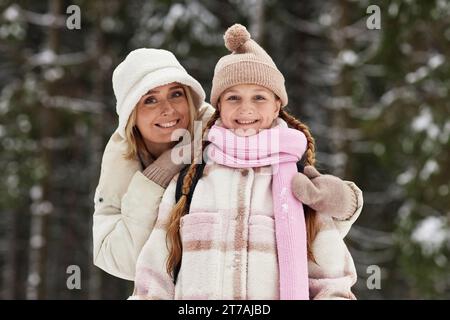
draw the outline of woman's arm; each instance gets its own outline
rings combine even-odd
[[[139,162],[124,159],[122,155],[124,150],[121,138],[115,133],[110,140],[106,148],[102,161],[102,166],[99,183],[96,189],[94,201],[95,205],[95,210],[93,218],[93,226],[94,264],[112,275],[129,280],[134,280],[136,260],[145,242],[149,236],[156,220],[159,204],[165,189],[145,176],[140,170]]]
[[[360,215],[363,207],[363,196],[362,191],[358,188],[356,184],[350,181],[344,181],[344,183],[353,191],[356,202],[355,208],[352,213],[348,216],[343,215],[342,217],[333,216],[333,220],[337,228],[340,233],[342,238],[346,236],[354,223]]]
[[[319,300],[341,299],[350,300],[356,299],[350,288],[357,282],[357,275],[355,265],[341,234],[331,217],[327,216],[319,216],[320,229],[312,245],[312,251],[316,262],[309,261],[308,269],[309,279],[310,299]]]
[[[124,279],[130,280],[134,280],[135,266],[137,258],[145,242],[149,236],[153,228],[157,215],[158,208],[164,189],[155,183],[149,180],[140,172],[136,172],[131,181],[127,191],[120,202],[116,205],[115,201],[100,189],[96,194],[95,203],[96,201],[93,223],[94,255],[94,264],[111,274]]]
[[[176,179],[173,179],[170,183],[165,192],[160,205],[157,219],[154,228],[142,249],[137,260],[136,266],[135,287],[133,294],[129,299],[138,300],[144,299],[157,300],[168,300],[174,299],[175,293],[175,286],[172,276],[167,273],[166,266],[167,259],[169,255],[170,239],[167,239],[167,228],[170,215],[175,202]]]

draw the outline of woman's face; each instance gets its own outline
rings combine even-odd
[[[173,144],[171,137],[174,130],[179,129],[187,129],[189,124],[189,106],[183,86],[177,83],[171,83],[171,84],[160,86],[152,89],[142,96],[137,105],[137,113],[136,124],[147,145],[151,149],[154,144]]]
[[[281,104],[281,102],[272,91],[262,86],[251,84],[239,84],[228,89],[221,95],[219,104],[220,116],[223,124],[226,128],[233,129],[236,135],[245,136],[257,134],[260,130],[270,128],[274,120],[278,117]]]

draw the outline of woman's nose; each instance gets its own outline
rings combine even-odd
[[[162,115],[169,115],[173,113],[174,113],[175,110],[171,104],[168,100],[164,100],[162,104]]]

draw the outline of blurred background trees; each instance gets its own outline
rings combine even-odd
[[[111,80],[112,72],[131,50],[141,47],[153,47],[171,50],[190,73],[197,78],[209,94],[215,62],[227,52],[221,36],[232,23],[243,23],[269,53],[285,76],[290,110],[309,125],[317,142],[319,170],[355,182],[364,192],[364,210],[346,240],[355,261],[359,277],[354,291],[359,299],[450,299],[450,226],[450,172],[450,101],[450,3],[444,0],[342,1],[233,0],[149,1],[61,1],[0,1],[0,299],[125,299],[132,291],[132,283],[111,276],[92,265],[92,233],[93,194],[98,181],[102,152],[117,123]],[[69,290],[66,285],[69,265],[79,265],[82,274],[81,290]],[[81,8],[81,30],[66,28],[67,7],[74,4]],[[381,12],[381,29],[369,30],[366,25],[368,5],[378,5]],[[366,284],[371,264],[381,268],[381,288],[370,290]]]

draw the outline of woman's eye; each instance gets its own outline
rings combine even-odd
[[[153,97],[149,97],[145,99],[144,103],[147,104],[153,104],[157,103],[157,99]]]
[[[255,100],[266,100],[266,98],[265,97],[261,95],[257,95],[256,97],[255,95]]]
[[[226,100],[233,101],[239,100],[239,97],[234,95],[233,96],[229,96]]]
[[[172,93],[172,98],[177,98],[185,96],[183,95],[185,94],[181,91],[176,91]]]

